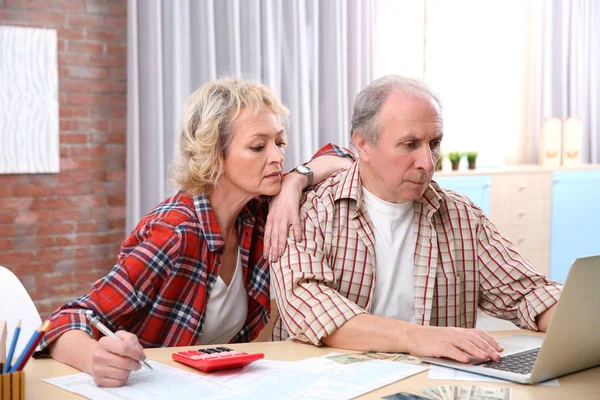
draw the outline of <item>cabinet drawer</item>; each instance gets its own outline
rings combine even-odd
[[[537,172],[526,174],[498,174],[493,176],[492,181],[491,196],[494,200],[499,199],[523,199],[550,198],[552,183],[552,176],[551,172]]]
[[[501,199],[491,204],[491,220],[497,225],[507,226],[526,225],[548,223],[549,225],[550,220],[551,202],[549,197],[547,198],[517,200]]]
[[[519,226],[509,226],[497,225],[499,232],[511,241],[519,250],[528,249],[532,250],[543,249],[548,249],[550,242],[550,226],[547,222],[542,224],[538,224]]]

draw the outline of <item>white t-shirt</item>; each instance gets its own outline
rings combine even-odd
[[[204,327],[200,342],[200,344],[224,344],[229,342],[242,328],[247,318],[247,293],[244,286],[243,277],[243,270],[240,251],[238,248],[238,255],[236,267],[234,274],[229,286],[226,285],[219,275],[211,291],[206,308]]]
[[[370,218],[373,224],[375,238],[376,260],[374,292],[370,314],[398,319],[413,323],[415,322],[414,303],[414,284],[413,280],[414,254],[416,243],[416,237],[414,227],[414,201],[399,204],[387,202],[378,198],[363,187],[363,198]]]

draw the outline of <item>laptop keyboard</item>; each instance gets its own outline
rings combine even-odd
[[[501,357],[501,359],[497,362],[490,360],[476,365],[479,365],[488,368],[507,371],[522,374],[529,374],[532,370],[538,355],[540,348],[536,348],[528,351],[517,353],[507,356]]]

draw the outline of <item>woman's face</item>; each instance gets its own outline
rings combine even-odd
[[[277,195],[281,189],[283,164],[286,141],[285,130],[278,118],[269,107],[263,106],[256,116],[252,116],[243,110],[233,124],[231,143],[224,161],[224,172],[221,183],[227,184],[234,190],[239,190],[241,195],[251,198],[260,195]]]

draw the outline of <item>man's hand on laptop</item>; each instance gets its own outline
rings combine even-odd
[[[484,331],[473,329],[469,329],[450,327],[420,326],[415,325],[413,330],[408,335],[409,341],[408,345],[410,354],[417,356],[442,357],[450,358],[465,363],[472,361],[472,357],[478,360],[485,360],[489,358],[497,362],[501,357],[499,353],[504,350],[494,338]]]

